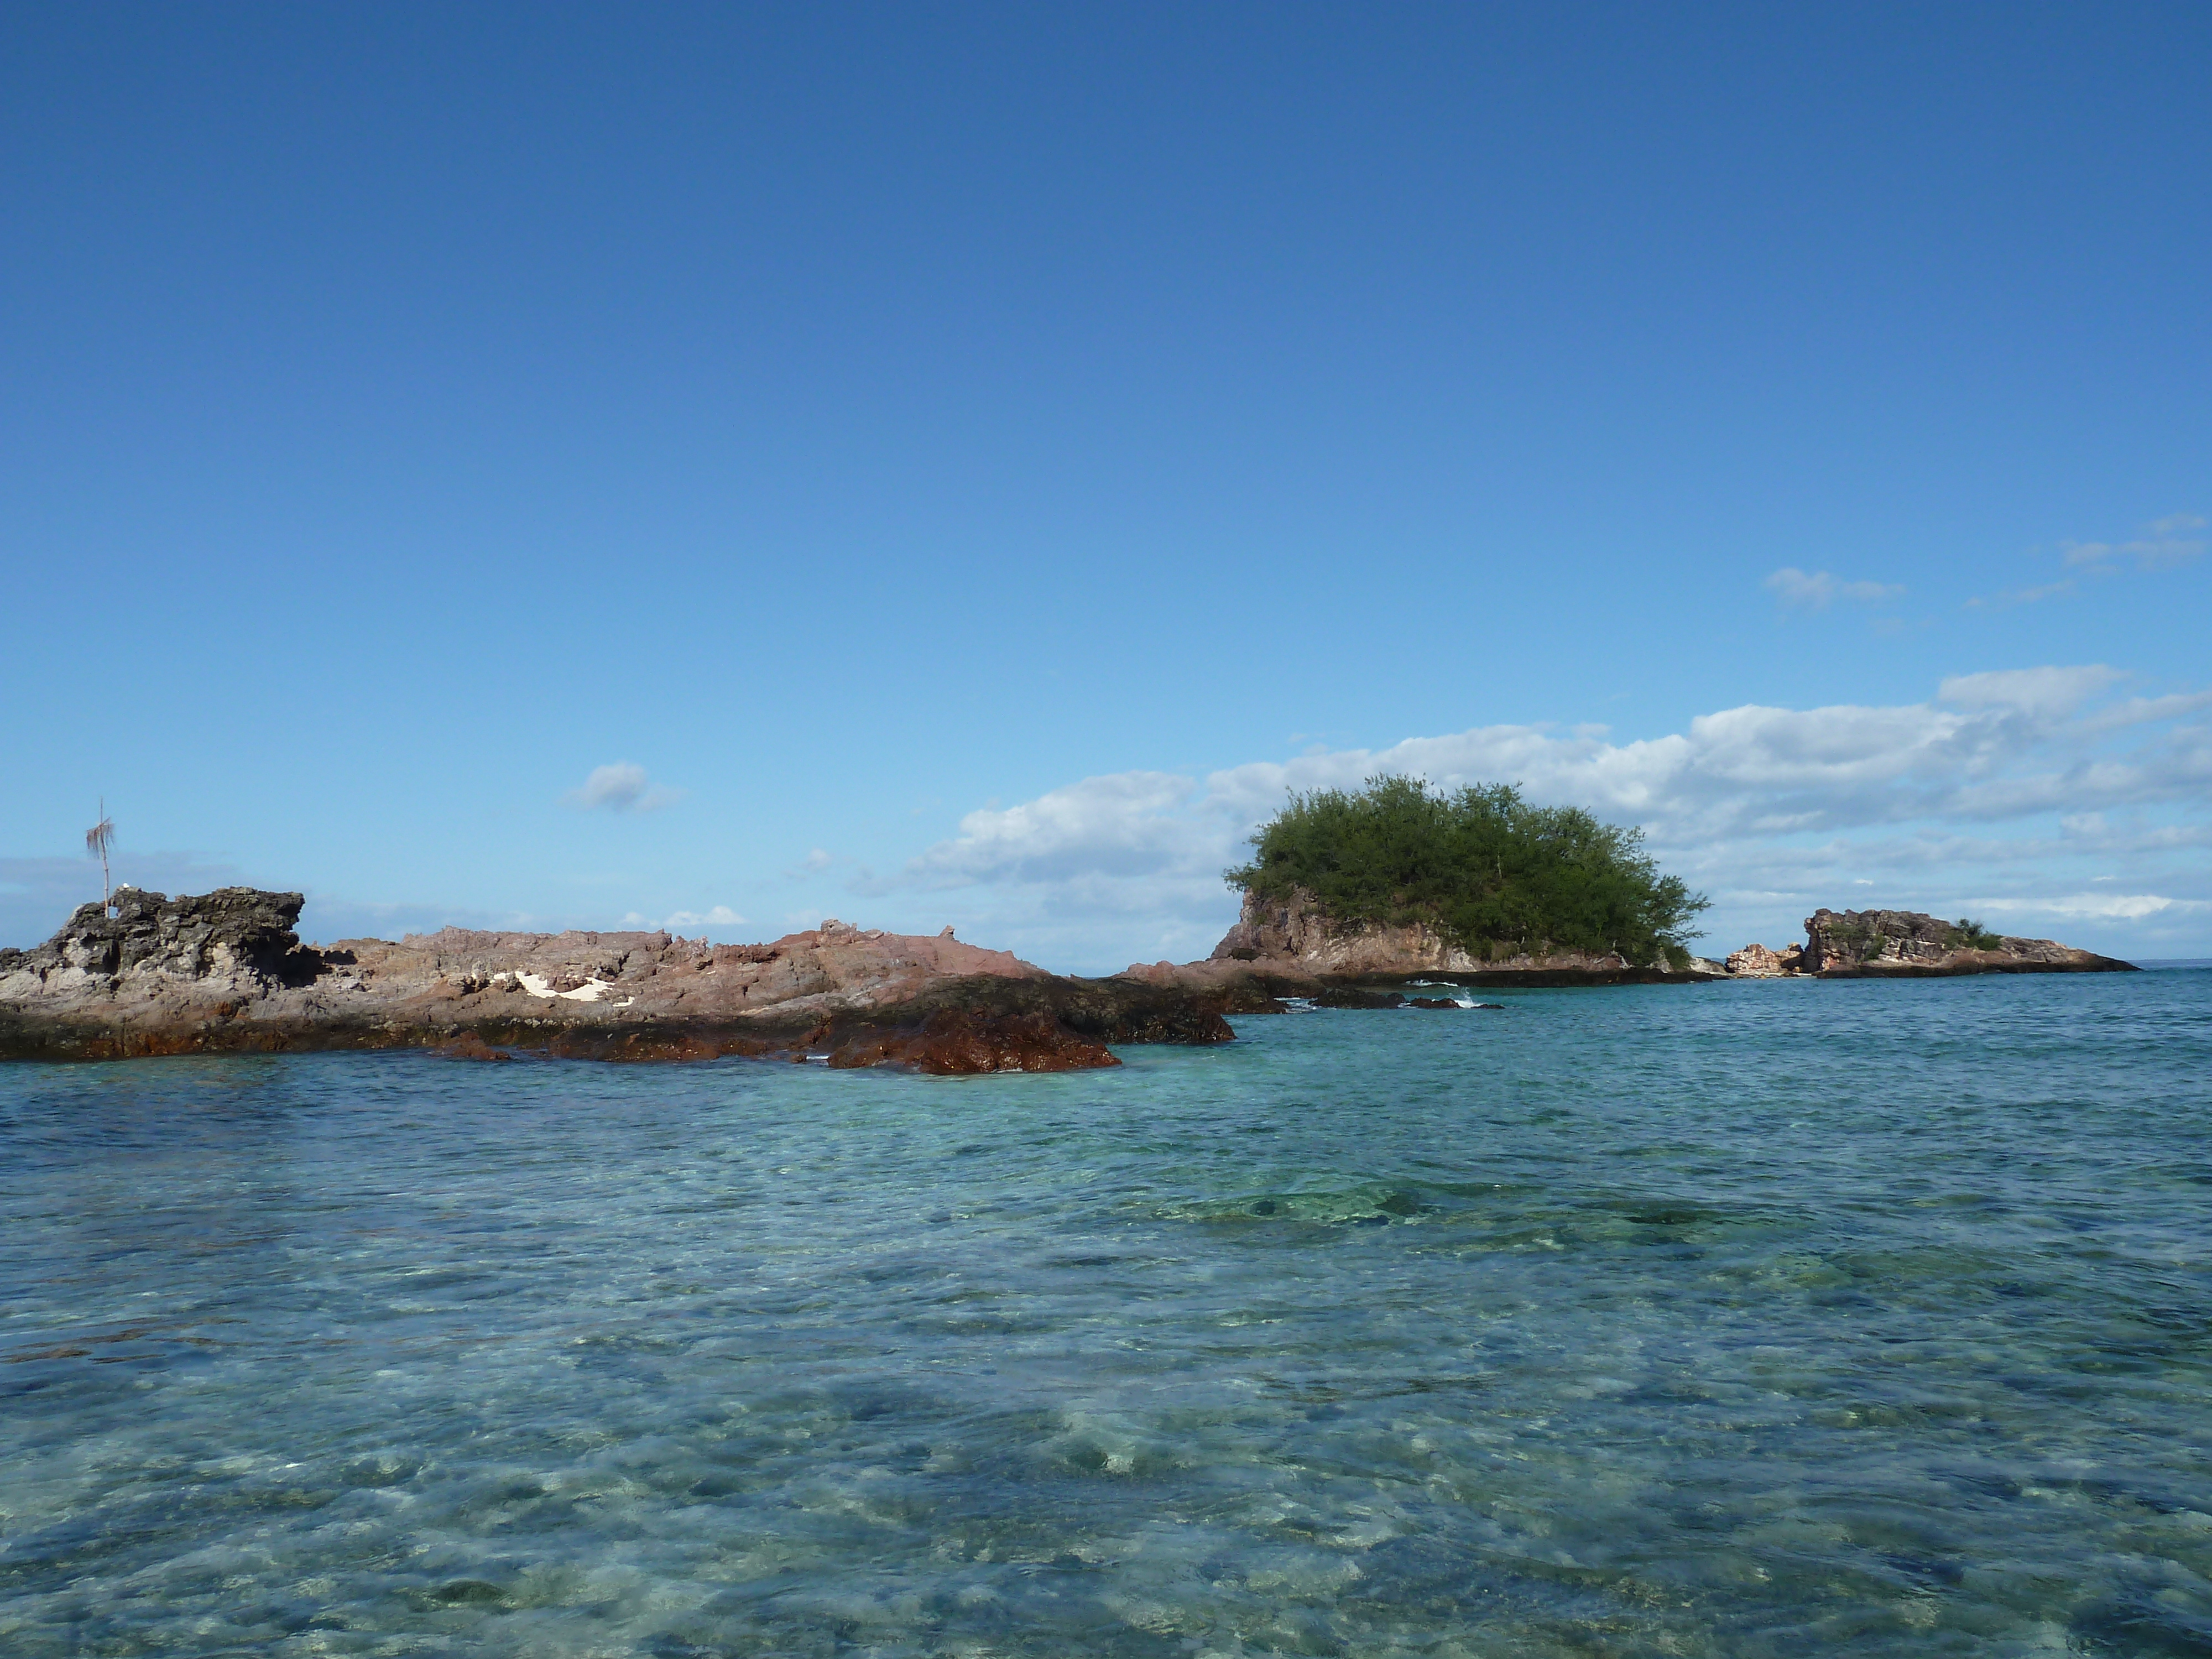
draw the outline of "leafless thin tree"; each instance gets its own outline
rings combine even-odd
[[[85,834],[88,856],[99,856],[102,866],[103,891],[102,904],[103,915],[108,914],[112,908],[112,889],[109,874],[109,854],[115,835],[113,821],[105,813],[104,797],[100,800],[101,816],[99,822]]]

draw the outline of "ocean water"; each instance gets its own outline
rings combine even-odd
[[[2212,970],[2124,975],[1485,994],[1501,1011],[1311,1013],[1245,1020],[1220,1050],[1131,1049],[1112,1073],[951,1080],[755,1063],[628,1068],[342,1054],[0,1070],[0,1653],[42,1655],[1403,1655],[2207,1654],[2212,1643]]]

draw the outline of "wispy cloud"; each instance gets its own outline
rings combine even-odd
[[[2208,543],[2200,532],[2207,529],[2207,520],[2197,514],[2172,514],[2143,526],[2141,538],[2118,543],[2097,542],[2064,544],[2063,562],[2069,567],[2105,568],[2131,560],[2139,569],[2155,571],[2177,568],[2204,555]]]
[[[584,810],[603,810],[619,812],[649,812],[672,805],[683,798],[683,792],[651,782],[644,768],[624,760],[595,768],[580,787],[563,797],[568,804]]]
[[[1825,609],[1838,599],[1857,602],[1875,602],[1901,596],[1905,591],[1903,586],[1863,580],[1844,582],[1827,571],[1809,574],[1793,567],[1784,567],[1766,576],[1762,585],[1773,592],[1785,606]]]
[[[2011,710],[2046,721],[2070,716],[2092,697],[2127,678],[2123,672],[2103,665],[1996,671],[1947,678],[1939,684],[1937,702],[1973,710]]]
[[[2039,602],[2075,590],[2076,584],[2071,578],[2030,588],[2004,592],[1986,599],[1978,597],[1967,599],[1966,605],[1970,608],[2003,609]]]
[[[2212,902],[2176,899],[2156,894],[2092,894],[2037,899],[1996,898],[1982,901],[1980,908],[2000,915],[2021,915],[2063,919],[2087,919],[2135,921],[2176,910],[2190,912],[2212,909]]]
[[[703,912],[681,908],[662,918],[651,918],[635,911],[623,915],[623,927],[631,928],[657,928],[672,931],[696,927],[740,927],[748,925],[748,919],[726,905],[716,904]]]

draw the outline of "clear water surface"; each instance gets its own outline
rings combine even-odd
[[[1113,1073],[954,1080],[750,1063],[627,1068],[344,1054],[0,1070],[0,1653],[41,1655],[1403,1655],[2206,1654],[2212,1643],[2212,971],[2128,975],[1502,994],[1503,1012],[1324,1012],[1248,1020],[1220,1051],[1130,1048]]]

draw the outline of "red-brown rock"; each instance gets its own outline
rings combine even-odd
[[[321,948],[301,945],[294,930],[301,897],[233,889],[200,899],[131,892],[118,918],[88,904],[40,950],[0,951],[0,1058],[90,1059],[173,1053],[422,1047],[478,1059],[501,1049],[600,1060],[678,1060],[804,1052],[819,1043],[943,1072],[1056,1069],[1115,1064],[1107,1042],[1210,1043],[1231,1040],[1220,997],[1204,988],[1058,977],[1012,956],[940,936],[901,936],[835,921],[766,944],[722,947],[656,933],[504,933],[449,929],[393,943],[363,939]]]
[[[849,1039],[830,1055],[829,1065],[838,1068],[896,1064],[935,1075],[970,1075],[1000,1073],[1060,1072],[1118,1066],[1121,1062],[1101,1043],[1075,1033],[1046,1013],[990,1016],[950,1009],[933,1012],[918,1029],[873,1033]]]

